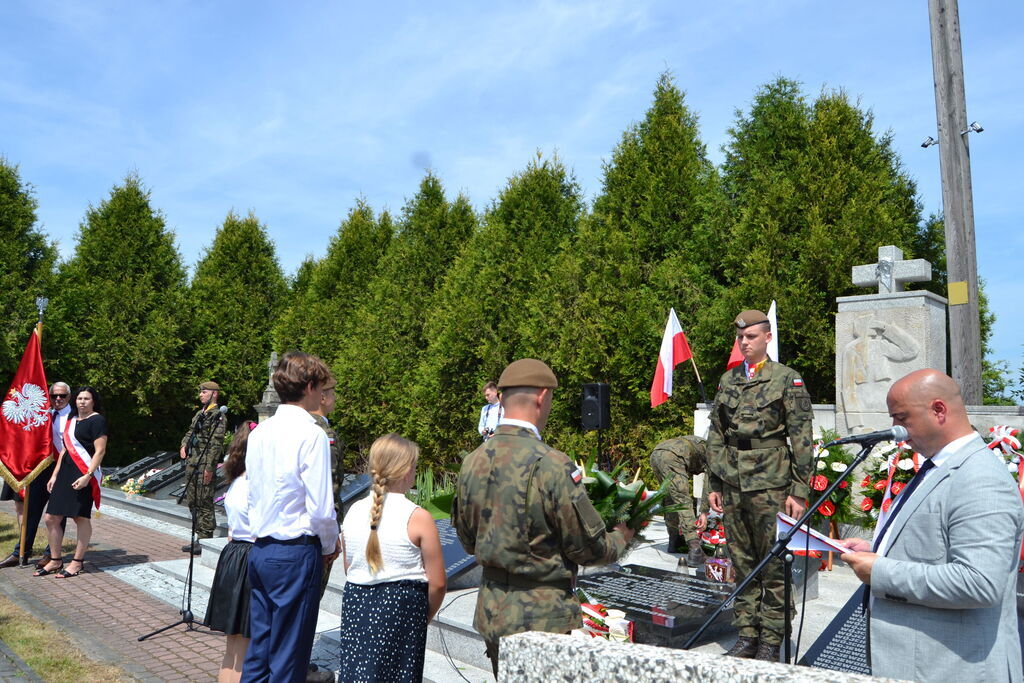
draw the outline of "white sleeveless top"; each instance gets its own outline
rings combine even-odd
[[[357,584],[365,585],[409,579],[426,581],[421,550],[409,540],[408,525],[411,515],[418,507],[402,494],[392,493],[386,494],[381,517],[377,531],[384,566],[376,574],[372,573],[367,563],[365,551],[370,532],[370,511],[373,493],[352,505],[345,517],[342,530],[347,558],[351,563],[346,576],[347,581]]]
[[[249,484],[247,475],[244,473],[231,483],[223,501],[228,520],[228,529],[232,540],[251,542],[255,541],[249,521],[248,512],[248,500]]]

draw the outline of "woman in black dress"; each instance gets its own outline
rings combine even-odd
[[[92,387],[83,387],[75,393],[73,411],[66,424],[63,447],[55,471],[48,484],[51,494],[45,518],[50,544],[50,561],[33,575],[43,576],[54,573],[58,579],[78,576],[84,569],[84,557],[91,535],[91,507],[100,505],[100,465],[107,446],[107,423],[101,411],[100,395]],[[73,517],[77,527],[77,542],[75,554],[68,567],[64,568],[62,548],[63,532],[61,522],[66,517]]]

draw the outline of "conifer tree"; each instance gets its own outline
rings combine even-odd
[[[780,360],[801,372],[814,399],[828,401],[834,394],[834,298],[859,292],[850,279],[851,266],[875,259],[879,245],[892,244],[910,250],[920,217],[915,185],[903,170],[887,134],[875,135],[871,112],[863,111],[842,92],[825,92],[810,106],[795,82],[780,78],[759,89],[748,114],[739,113],[730,134],[723,171],[731,226],[723,246],[723,265],[729,286],[719,300],[717,316],[723,328],[743,308],[767,308],[771,300],[779,302]]]
[[[704,314],[717,292],[714,224],[719,182],[699,135],[696,116],[686,107],[683,95],[668,74],[661,75],[655,88],[653,101],[643,120],[628,128],[606,165],[602,192],[596,199],[592,215],[582,222],[571,248],[556,260],[550,277],[530,307],[545,317],[538,342],[564,382],[549,421],[550,437],[569,451],[588,450],[595,442],[593,433],[584,440],[579,425],[580,384],[601,380],[610,384],[613,420],[605,441],[614,445],[615,455],[645,455],[659,438],[684,430],[698,395],[691,368],[679,367],[677,391],[671,402],[651,411],[649,392],[662,334],[670,307],[676,308],[700,361],[707,362],[723,343],[705,329]]]
[[[447,202],[440,179],[428,173],[422,181],[418,192],[405,206],[394,237],[390,242],[375,274],[350,314],[348,329],[341,335],[339,353],[332,366],[339,381],[337,412],[345,439],[351,446],[368,447],[372,440],[384,433],[398,431],[415,438],[415,413],[423,407],[414,402],[417,363],[427,344],[424,332],[424,324],[436,290],[462,247],[476,229],[476,217],[467,199],[461,195],[453,202]]]
[[[183,359],[186,292],[185,272],[171,233],[166,228],[163,216],[151,207],[149,194],[137,176],[132,173],[97,206],[89,208],[80,227],[74,256],[58,268],[60,289],[54,294],[48,316],[50,334],[44,336],[44,349],[53,365],[52,379],[60,379],[74,386],[93,385],[101,395],[110,429],[108,465],[136,459],[154,447],[175,451],[193,403],[193,388],[187,385]]]
[[[426,327],[427,349],[423,355],[417,385],[417,430],[428,459],[454,461],[458,450],[475,447],[480,441],[475,429],[481,401],[480,388],[487,380],[496,380],[508,361],[537,354],[529,340],[544,337],[545,331],[538,329],[539,319],[527,305],[536,290],[550,275],[551,264],[576,230],[583,207],[579,186],[557,158],[546,160],[538,158],[511,179],[484,217],[482,228],[468,242],[430,306]]]
[[[197,263],[189,291],[191,355],[187,366],[192,388],[207,380],[216,381],[222,388],[222,404],[227,404],[234,417],[251,416],[267,380],[266,364],[272,349],[271,326],[281,310],[286,292],[285,280],[278,262],[275,248],[264,227],[252,212],[243,218],[230,212],[218,230],[211,245]]]
[[[0,300],[0,374],[6,386],[16,370],[29,335],[37,319],[36,297],[47,295],[50,288],[56,254],[55,248],[36,227],[36,201],[28,185],[22,183],[17,167],[0,156],[0,290],[4,293]]]
[[[312,254],[308,254],[291,277],[287,278],[287,288],[281,313],[273,324],[272,333],[275,349],[299,349],[303,347],[308,328],[305,307],[306,296],[319,263]]]
[[[385,211],[377,219],[368,204],[360,199],[342,223],[329,244],[327,254],[308,271],[308,282],[301,287],[303,293],[294,297],[279,324],[278,350],[300,349],[318,356],[330,364],[338,357],[343,338],[348,332],[351,312],[356,302],[376,273],[381,258],[390,242],[394,228],[389,214]]]

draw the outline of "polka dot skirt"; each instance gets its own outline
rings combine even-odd
[[[341,632],[341,666],[338,680],[357,683],[376,681],[421,683],[423,672],[427,625],[427,582],[412,580],[403,580],[370,585],[344,584]]]

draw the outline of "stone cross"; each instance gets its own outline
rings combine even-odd
[[[884,294],[903,291],[905,282],[925,282],[931,279],[931,264],[924,259],[902,260],[903,254],[902,250],[889,244],[878,248],[878,262],[873,264],[854,266],[852,270],[852,280],[855,285],[865,287],[878,286],[878,294]]]

